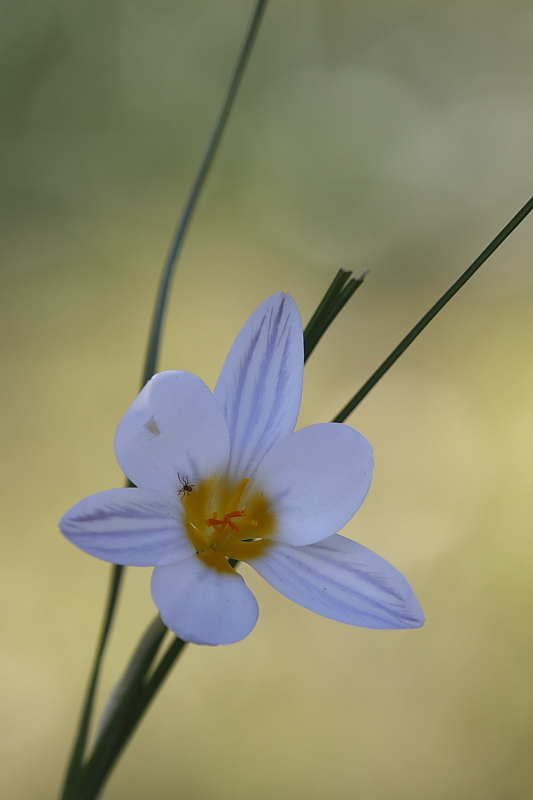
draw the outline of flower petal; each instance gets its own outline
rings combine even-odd
[[[192,483],[197,483],[201,477],[225,469],[229,453],[229,435],[224,418],[212,394],[200,378],[190,373],[179,371],[167,371],[156,375],[148,382],[119,423],[115,438],[115,452],[117,460],[127,477],[136,485],[173,495],[180,489],[178,473]]]
[[[368,492],[372,474],[373,462],[371,446],[363,436],[347,425],[335,423],[320,423],[299,430],[274,445],[258,467],[254,480],[254,489],[263,492],[269,500],[276,517],[275,541],[296,545],[306,545],[319,541],[340,530],[358,510]]]
[[[240,575],[228,567],[228,571],[220,571],[206,564],[197,555],[180,563],[156,568],[152,575],[151,590],[153,599],[165,624],[182,640],[199,644],[215,645],[233,643],[246,637],[254,627],[258,616],[257,602]]]
[[[289,295],[280,292],[270,297],[259,306],[242,328],[228,354],[214,392],[215,397],[223,411],[230,432],[231,450],[229,469],[231,476],[238,479],[251,476],[256,466],[276,441],[287,436],[294,430],[300,406],[303,376],[303,338],[301,322],[295,303]]]
[[[260,556],[250,561],[250,565],[276,590],[298,604],[320,615],[345,623],[362,627],[381,629],[398,629],[419,627],[424,623],[424,618],[418,602],[405,578],[384,559],[362,546],[339,535],[334,535],[317,544],[300,547],[274,544]]]
[[[173,498],[159,492],[143,489],[124,488],[104,491],[85,498],[68,510],[59,523],[59,527],[66,538],[83,551],[95,557],[112,563],[133,566],[154,566],[170,564],[191,556],[195,551],[181,524],[183,509],[177,497]]]

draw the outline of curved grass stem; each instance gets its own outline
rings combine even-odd
[[[408,333],[401,341],[333,420],[333,422],[343,422],[358,405],[425,328],[463,286],[521,223],[533,209],[533,196],[524,205],[502,230],[495,237],[483,251]]]

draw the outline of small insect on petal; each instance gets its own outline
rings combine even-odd
[[[195,484],[189,484],[189,480],[188,476],[181,477],[178,472],[178,478],[182,486],[182,487],[178,492],[178,496],[183,498],[186,495],[190,494],[195,486]]]

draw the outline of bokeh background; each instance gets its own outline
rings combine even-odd
[[[526,221],[348,419],[375,447],[376,469],[370,496],[345,532],[393,562],[411,581],[428,618],[423,630],[404,632],[366,632],[319,618],[280,597],[249,570],[245,576],[260,599],[261,619],[249,639],[228,648],[189,647],[124,756],[104,793],[109,800],[283,798],[393,800],[508,800],[533,797],[533,491],[533,220]],[[57,795],[101,618],[109,567],[78,552],[59,536],[55,521],[83,495],[122,484],[112,449],[114,428],[136,393],[158,274],[179,210],[211,130],[252,5],[245,0],[0,0],[1,494],[0,797],[11,800],[46,800]],[[411,326],[529,197],[533,183],[533,8],[529,0],[272,0],[229,127],[189,235],[173,289],[159,366],[195,371],[213,386],[226,351],[247,315],[269,294],[280,289],[292,293],[306,322],[338,267],[371,274],[308,363],[300,425],[331,419]],[[149,569],[128,572],[103,682],[100,707],[144,626],[155,615],[148,591]]]

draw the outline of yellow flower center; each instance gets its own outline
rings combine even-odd
[[[250,481],[246,477],[237,486],[231,484],[224,478],[214,476],[200,482],[189,492],[184,493],[181,500],[184,508],[186,530],[198,556],[207,564],[220,571],[233,571],[226,559],[248,560],[261,554],[270,544],[270,539],[275,529],[275,519],[268,500],[261,491],[256,489],[252,491],[248,488]]]

